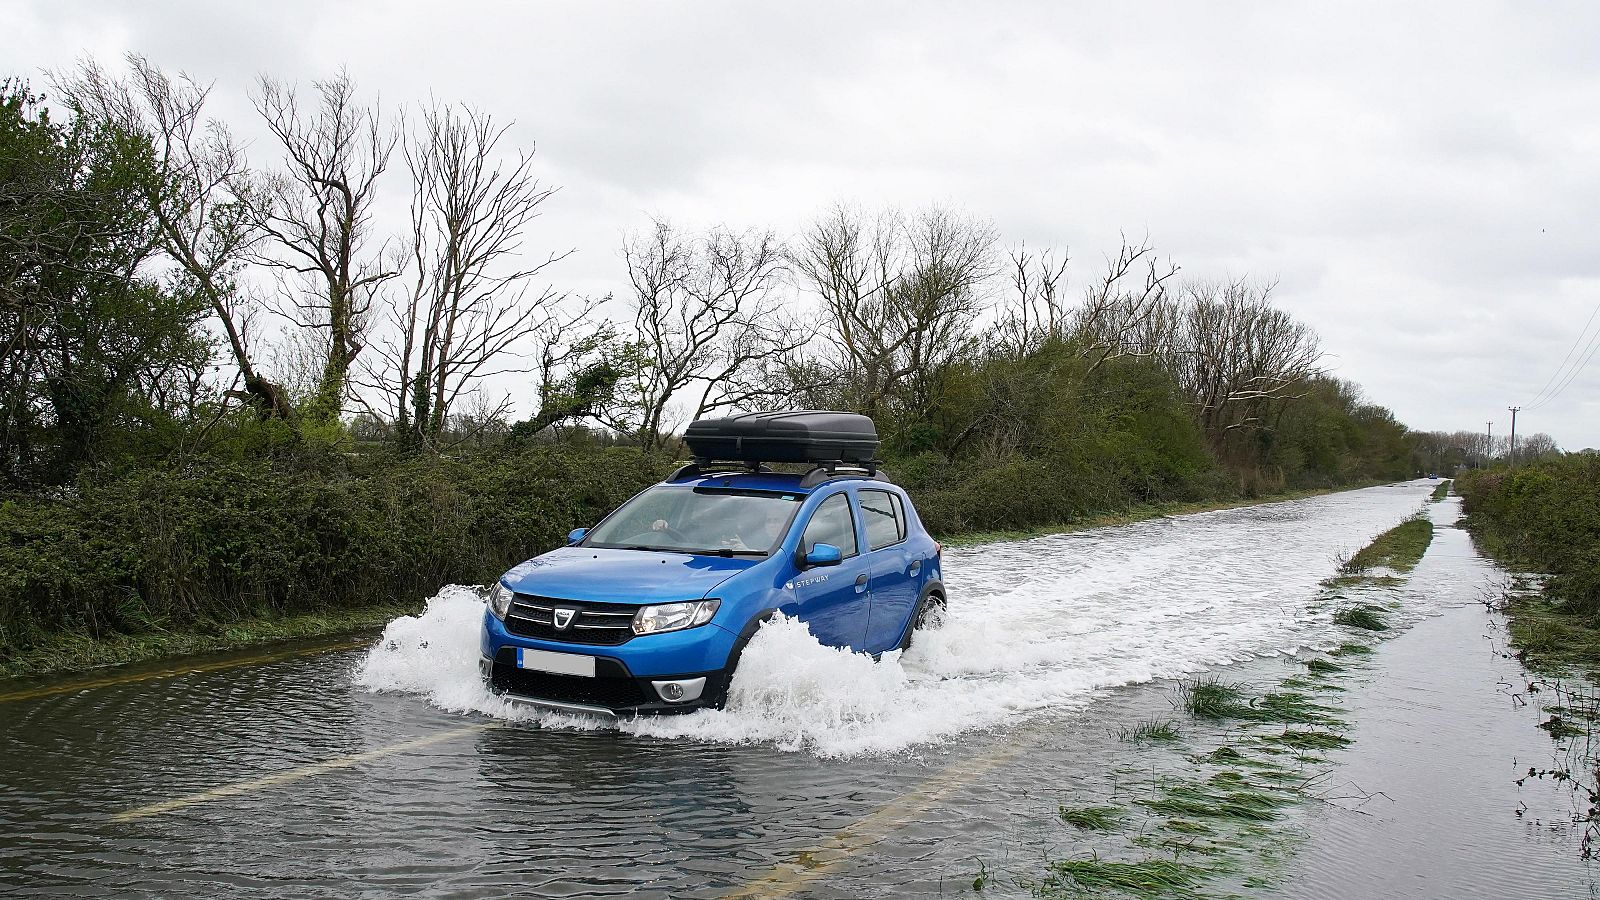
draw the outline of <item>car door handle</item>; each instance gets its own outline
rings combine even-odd
[[[919,573],[922,564],[922,560],[913,560],[910,565],[908,573],[914,576]]]
[[[861,573],[855,580],[855,588],[858,593],[864,591],[868,583],[868,575],[865,573]]]

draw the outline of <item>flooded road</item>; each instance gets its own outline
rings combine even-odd
[[[1345,640],[1317,586],[1345,556],[1423,506],[1433,484],[1415,483],[947,552],[951,621],[879,663],[819,647],[797,625],[767,629],[749,646],[728,710],[611,726],[508,707],[483,692],[475,671],[481,602],[469,589],[445,589],[421,617],[394,622],[374,648],[203,660],[206,670],[139,679],[139,669],[96,673],[102,684],[73,690],[61,683],[9,684],[0,695],[0,893],[16,894],[285,897],[371,895],[605,897],[921,897],[970,892],[977,872],[1000,872],[984,895],[1027,895],[1026,874],[1093,843],[1061,825],[1056,809],[1066,798],[1115,792],[1120,765],[1167,766],[1182,756],[1134,750],[1118,733],[1130,723],[1173,715],[1170,680],[1225,668],[1241,677],[1281,670],[1295,652]],[[1411,623],[1474,600],[1488,571],[1461,542],[1440,541],[1436,590],[1405,590],[1394,621]],[[1308,836],[1333,827],[1314,810],[1293,814],[1284,827]],[[1303,852],[1305,884],[1322,884],[1331,863]],[[1358,824],[1329,845],[1351,846]]]

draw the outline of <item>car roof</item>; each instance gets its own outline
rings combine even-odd
[[[845,481],[864,482],[876,487],[893,487],[892,483],[879,478],[859,473],[842,472],[818,484],[802,486],[803,473],[729,471],[709,473],[705,475],[669,480],[663,483],[678,485],[771,491],[786,493],[809,494],[832,483]]]

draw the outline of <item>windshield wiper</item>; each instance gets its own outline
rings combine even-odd
[[[643,545],[635,544],[611,548],[633,551],[680,553],[695,555],[708,555],[729,558],[739,556],[745,556],[766,557],[770,555],[767,551],[751,550],[735,550],[728,548],[706,549]]]

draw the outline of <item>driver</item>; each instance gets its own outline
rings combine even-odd
[[[734,521],[724,521],[725,535],[719,543],[722,548],[739,551],[762,551],[772,546],[782,534],[789,517],[789,511],[783,504],[763,503],[759,510],[746,513]],[[678,528],[664,518],[658,518],[652,522],[650,527],[653,532],[667,532],[673,535],[678,534]]]
[[[782,504],[767,502],[761,505],[761,510],[740,522],[732,536],[724,541],[724,545],[736,550],[752,550],[763,551],[771,547],[779,538],[788,519],[788,511]]]

